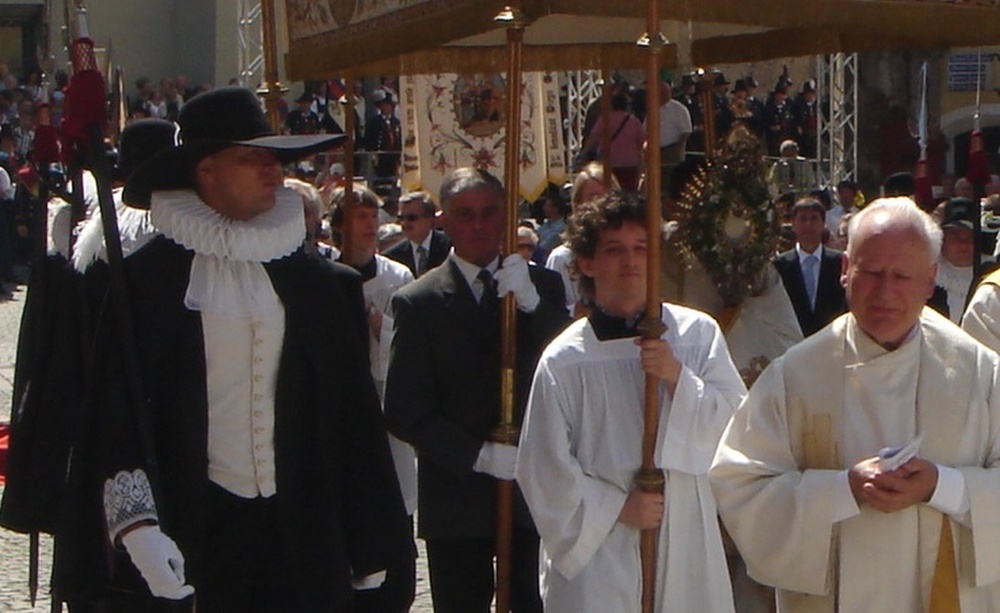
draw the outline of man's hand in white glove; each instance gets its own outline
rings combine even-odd
[[[121,540],[133,563],[140,572],[154,596],[175,600],[181,600],[195,593],[194,587],[185,583],[184,566],[184,558],[174,541],[162,532],[158,526],[142,526],[126,533]]]
[[[513,293],[519,310],[529,313],[534,312],[540,301],[539,295],[529,276],[529,269],[527,261],[519,254],[515,253],[505,257],[501,266],[495,274],[495,279],[497,283],[497,296],[502,297],[509,293]]]
[[[483,443],[476,461],[473,466],[473,471],[488,474],[498,479],[507,480],[514,480],[517,451],[516,446],[487,441]]]

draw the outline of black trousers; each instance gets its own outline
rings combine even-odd
[[[239,611],[269,613],[305,611],[305,607],[295,599],[295,591],[288,565],[283,562],[287,557],[280,538],[278,511],[278,497],[246,499],[234,495],[212,483],[208,499],[210,523],[208,527],[202,578],[196,588],[196,605],[198,611],[213,612],[235,612]]]
[[[489,613],[495,587],[494,572],[495,538],[489,537],[470,539],[428,539],[426,545],[432,595],[435,613]],[[538,581],[538,570],[539,538],[533,531],[517,527],[513,528],[511,572],[511,609],[513,613],[541,613],[542,607]]]

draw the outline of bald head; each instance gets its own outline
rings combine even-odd
[[[926,247],[927,264],[934,263],[941,249],[942,231],[933,218],[923,211],[909,197],[891,197],[877,199],[859,212],[852,216],[848,230],[849,240],[847,250],[849,258],[856,253],[859,245],[872,236],[900,232],[912,232]]]

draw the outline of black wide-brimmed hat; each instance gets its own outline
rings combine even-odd
[[[157,155],[136,169],[126,183],[123,199],[133,207],[148,208],[152,191],[193,187],[194,170],[199,160],[232,146],[247,146],[271,150],[282,164],[290,163],[317,152],[331,148],[344,139],[345,135],[275,135],[255,94],[248,89],[237,87],[226,87],[199,94],[184,105],[178,117],[180,145]]]
[[[118,151],[118,162],[115,174],[118,181],[126,181],[133,172],[146,162],[158,154],[176,146],[177,125],[162,119],[148,118],[135,121],[127,125],[122,131]]]

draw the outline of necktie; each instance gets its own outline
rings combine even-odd
[[[817,256],[813,254],[806,257],[803,262],[802,266],[804,279],[811,309],[815,308],[818,277],[818,260]]]
[[[485,308],[495,308],[498,301],[496,284],[492,274],[488,270],[484,268],[477,275],[477,277],[484,287],[480,299],[480,304]]]
[[[426,271],[428,258],[427,251],[423,245],[419,245],[416,250],[416,263],[415,261],[416,275],[418,277]]]

